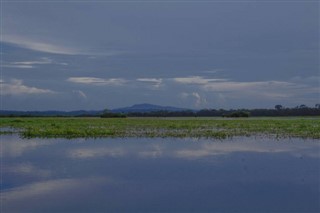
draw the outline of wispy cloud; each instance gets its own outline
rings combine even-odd
[[[287,88],[297,86],[294,84],[289,82],[277,81],[267,81],[247,82],[239,82],[231,81],[227,81],[225,82],[219,82],[203,85],[203,88],[210,91],[232,91],[247,90],[258,89],[262,89],[275,88],[273,87],[280,88],[278,87]]]
[[[128,52],[127,51],[111,50],[96,50],[97,48],[93,50],[89,48],[81,47],[72,47],[68,44],[71,42],[52,41],[52,38],[50,41],[37,38],[37,39],[30,37],[24,37],[20,35],[13,34],[7,35],[9,34],[3,34],[1,42],[2,42],[16,46],[22,48],[45,53],[57,54],[66,55],[90,55],[111,56],[123,54]]]
[[[152,85],[155,88],[159,88],[161,85],[163,81],[163,79],[161,78],[137,78],[139,79],[135,79],[139,82],[147,83]]]
[[[29,69],[37,67],[35,66],[37,65],[48,65],[52,64],[59,65],[68,65],[67,63],[63,62],[57,62],[50,58],[46,57],[41,57],[40,59],[31,61],[25,61],[9,62],[11,63],[1,65],[2,67],[11,68]]]
[[[280,81],[268,81],[246,82],[240,82],[231,81],[227,82],[218,82],[205,85],[202,86],[202,89],[209,92],[221,92],[228,93],[228,96],[238,98],[244,97],[249,98],[247,97],[264,98],[277,100],[276,99],[290,98],[317,92],[318,88],[308,86],[303,84],[299,84],[290,82]]]
[[[113,157],[117,157],[124,156],[126,153],[121,149],[114,148],[116,149],[108,148],[89,148],[91,149],[84,148],[80,148],[78,149],[74,149],[70,151],[69,156],[71,158],[95,158],[104,156]]]
[[[71,77],[66,80],[69,82],[85,84],[97,85],[104,86],[102,85],[113,86],[119,86],[123,85],[128,82],[126,79],[120,78],[113,78],[107,79],[91,77]]]
[[[52,196],[57,196],[60,192],[66,193],[73,192],[70,194],[71,198],[74,194],[84,193],[90,191],[90,187],[85,187],[90,185],[91,189],[101,187],[102,184],[110,183],[110,180],[108,178],[94,177],[89,178],[73,179],[54,179],[40,182],[42,181],[24,185],[19,187],[15,187],[13,190],[9,190],[3,193],[3,197],[7,202],[7,204],[13,206],[18,201],[23,202],[27,202],[31,199],[35,199],[40,200],[49,195]],[[19,208],[16,204],[14,208]]]
[[[143,82],[157,83],[161,83],[162,81],[162,79],[160,78],[139,78],[135,80]]]
[[[244,98],[258,98],[256,99],[265,98],[271,100],[280,100],[284,98],[291,98],[308,94],[312,94],[316,93],[319,89],[309,84],[305,84],[301,81],[299,82],[296,78],[295,81],[291,80],[285,81],[258,81],[246,82],[234,81],[226,79],[218,79],[207,78],[200,76],[188,76],[186,77],[172,78],[173,81],[178,84],[191,85],[197,86],[198,89],[207,92],[212,92],[222,94],[224,98],[237,98],[235,99]],[[314,77],[308,80],[316,81]],[[191,94],[188,94],[189,98],[190,96],[197,97]]]
[[[28,86],[24,85],[22,80],[14,79],[9,82],[4,82],[6,81],[1,82],[1,95],[14,95],[39,94],[52,94],[57,93],[53,91],[48,89],[44,89]]]
[[[297,83],[307,84],[312,85],[318,85],[319,87],[320,83],[320,75],[318,76],[310,76],[306,77],[296,76],[291,78],[290,81]]]
[[[43,177],[47,177],[50,176],[51,172],[50,170],[46,170],[37,168],[37,167],[30,163],[20,163],[22,164],[18,164],[7,166],[9,167],[4,167],[4,171],[9,172],[17,173],[19,175],[23,174],[27,174],[29,176]]]
[[[213,74],[226,70],[224,69],[213,69],[211,70],[207,70],[201,71],[202,73],[206,73]]]
[[[205,78],[201,76],[189,76],[187,77],[183,77],[173,78],[172,80],[175,82],[182,84],[207,84],[213,82],[218,82],[227,81],[227,79],[218,79],[220,78],[215,79],[209,78]]]
[[[30,65],[45,64],[52,64],[53,62],[53,60],[49,58],[45,57],[41,57],[43,58],[40,58],[40,60],[34,61],[26,61],[12,62],[12,64],[17,65]]]
[[[263,99],[276,100],[280,100],[286,98],[291,98],[300,94],[302,90],[304,90],[307,88],[303,85],[299,85],[294,83],[281,81],[267,81],[245,82],[228,81],[226,82],[219,82],[207,84],[200,87],[207,92],[213,92],[224,93],[226,98],[237,98],[235,99],[243,98],[247,99],[250,98]],[[312,87],[307,89],[311,91]]]
[[[78,97],[83,99],[87,99],[87,96],[83,91],[79,90],[73,90],[72,92]]]
[[[2,38],[1,42],[3,42],[11,44],[19,47],[41,52],[57,54],[74,55],[83,55],[83,51],[82,51],[78,49],[64,46],[47,42],[35,40],[33,39],[15,35],[3,35]]]
[[[31,69],[35,67],[31,65],[26,65],[12,64],[3,64],[5,65],[1,65],[1,67],[8,68],[12,68],[27,69]]]
[[[10,138],[6,139],[6,143],[3,143],[1,149],[2,147],[3,152],[2,153],[3,157],[17,157],[21,156],[25,154],[25,152],[28,152],[32,150],[38,149],[39,147],[51,145],[54,142],[50,141],[43,141],[43,143],[38,143],[40,142],[36,139],[29,139],[31,140],[27,142],[29,143],[21,143],[20,138],[18,141],[17,138],[13,138],[9,139]]]
[[[272,143],[256,143],[255,139],[246,139],[240,143],[216,143],[204,144],[200,146],[196,149],[192,148],[180,149],[175,152],[175,156],[179,158],[194,159],[204,158],[209,156],[226,155],[237,152],[242,152],[265,153],[289,153],[295,155],[303,153],[310,157],[314,157],[319,158],[319,157],[314,150],[318,149],[312,146],[310,147],[307,145],[298,143],[294,146],[289,147],[284,143],[278,145],[276,149],[272,148]]]

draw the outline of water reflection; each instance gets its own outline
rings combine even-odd
[[[319,181],[320,175],[320,146],[319,141],[312,140],[288,139],[277,141],[271,139],[253,138],[238,138],[228,141],[220,141],[185,139],[101,139],[92,140],[78,139],[73,140],[59,139],[37,139],[23,140],[14,135],[2,137],[1,144],[3,165],[2,169],[3,181],[1,194],[3,202],[3,212],[160,212],[320,212],[320,185]]]

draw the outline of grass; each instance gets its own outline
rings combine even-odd
[[[212,138],[226,138],[236,136],[246,136],[259,135],[277,137],[296,137],[320,139],[320,117],[287,117],[279,118],[270,117],[266,118],[245,118],[241,119],[219,118],[125,118],[110,118],[106,119],[98,118],[1,118],[0,125],[0,134],[7,134],[16,131],[23,137],[28,138],[38,137],[49,138],[59,137],[62,138],[77,138],[100,137],[194,137],[199,138],[203,137]]]

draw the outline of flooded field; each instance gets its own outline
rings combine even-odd
[[[139,138],[69,139],[22,139],[15,135],[1,135],[2,168],[1,209],[3,213],[12,212],[300,212],[320,212],[320,145],[319,140],[307,139],[284,139],[278,140],[259,137],[236,137],[232,139],[220,140],[215,139]]]

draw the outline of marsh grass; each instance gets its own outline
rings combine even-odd
[[[1,128],[8,127],[19,130],[19,134],[23,137],[30,138],[37,137],[52,138],[56,137],[69,138],[110,137],[196,137],[217,138],[221,139],[236,136],[247,136],[260,135],[276,137],[295,137],[320,139],[320,117],[315,117],[311,118],[305,117],[292,117],[276,118],[270,117],[268,118],[231,119],[229,118],[173,118],[168,119],[160,118],[110,118],[106,119],[98,118],[1,118],[0,127],[0,134],[9,134],[11,131],[2,131]]]

